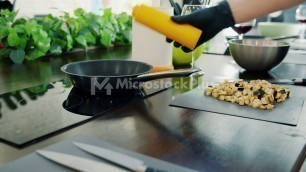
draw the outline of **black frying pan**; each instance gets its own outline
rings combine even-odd
[[[188,76],[201,70],[197,68],[180,70],[175,70],[171,71],[154,73],[148,74],[153,68],[152,66],[146,63],[141,62],[137,61],[125,60],[92,60],[88,61],[81,61],[67,64],[61,67],[61,70],[68,75],[68,77],[73,85],[78,88],[84,91],[106,91],[110,89],[113,91],[124,91],[134,89],[140,87],[142,82],[162,78],[175,77],[179,77]]]

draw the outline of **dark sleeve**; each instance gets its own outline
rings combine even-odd
[[[13,5],[9,2],[11,1],[6,0],[4,1],[0,1],[0,10],[9,9],[7,10],[12,11],[13,9]]]

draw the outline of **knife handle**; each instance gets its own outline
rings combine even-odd
[[[295,85],[301,85],[305,86],[306,84],[306,79],[300,78],[297,78],[293,79]]]
[[[167,171],[156,169],[157,168],[147,167],[145,171],[146,172],[165,172]]]

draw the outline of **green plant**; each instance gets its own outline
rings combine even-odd
[[[82,9],[79,8],[74,11],[74,17],[72,17],[67,13],[59,17],[55,17],[50,14],[43,18],[37,18],[29,19],[21,18],[15,19],[18,12],[11,12],[7,10],[0,11],[0,59],[3,57],[8,57],[15,63],[21,63],[25,60],[35,60],[47,54],[60,54],[63,52],[68,52],[73,50],[74,48],[81,47],[87,51],[89,46],[96,46],[111,47],[115,45],[127,45],[131,44],[131,33],[132,23],[131,16],[126,13],[113,14],[110,9],[106,9],[103,11],[103,15],[96,15],[90,12],[86,12]]]

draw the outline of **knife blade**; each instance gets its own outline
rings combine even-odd
[[[295,78],[291,79],[263,79],[273,84],[286,84],[297,85],[301,85],[306,86],[306,79],[302,78]],[[234,79],[222,77],[215,77],[216,81],[218,81],[223,82],[224,80],[233,81],[237,80],[238,79]],[[242,79],[245,81],[249,81],[252,79]]]
[[[53,161],[57,163],[75,170],[87,172],[99,172],[103,171],[122,172],[127,172],[127,170],[105,163],[92,160],[72,155],[57,152],[41,150],[38,150],[37,153],[42,156],[49,160]]]
[[[74,146],[75,145],[79,148],[89,153],[104,159],[112,162],[119,165],[136,172],[165,172],[165,171],[150,167],[146,166],[144,162],[140,160],[121,153],[110,150],[95,146],[77,142],[74,142]]]
[[[286,84],[301,85],[306,85],[306,79],[299,78],[296,78],[292,79],[274,79],[266,80],[269,82],[275,84]]]

